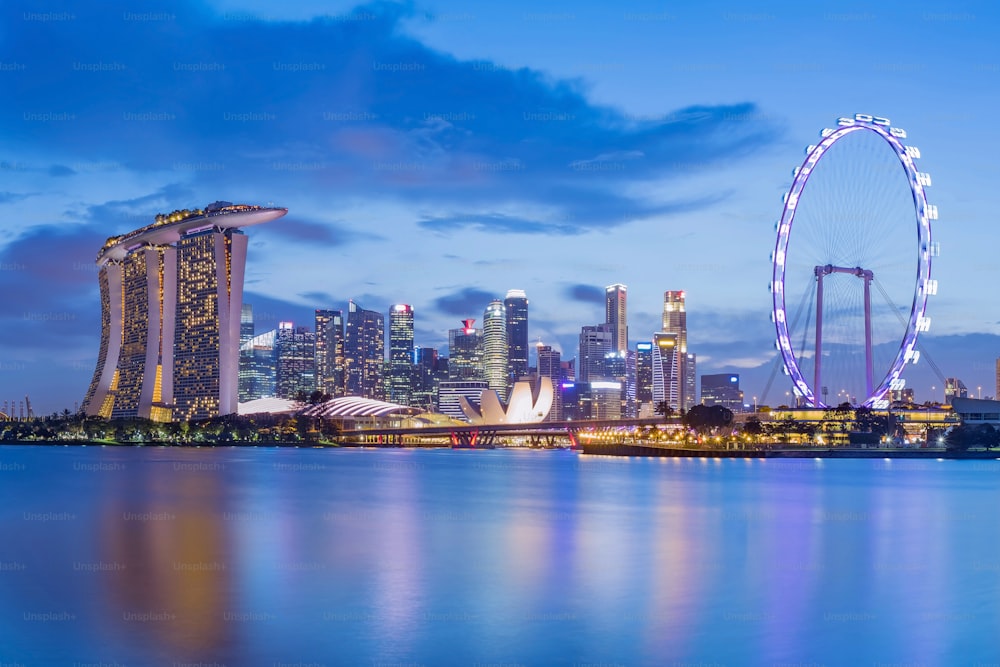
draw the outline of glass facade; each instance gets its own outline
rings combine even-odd
[[[403,405],[411,405],[414,380],[414,313],[411,306],[403,304],[398,304],[390,306],[390,325],[389,388],[389,401]]]
[[[523,290],[513,289],[507,292],[504,302],[506,319],[508,358],[508,388],[512,387],[514,382],[528,375],[529,367],[528,298]]]
[[[497,391],[501,398],[506,398],[508,394],[508,349],[506,315],[504,303],[497,299],[490,302],[484,312],[483,327],[483,372],[490,389]]]
[[[384,400],[385,396],[383,377],[385,350],[384,316],[380,313],[364,309],[352,301],[349,304],[345,340],[345,370],[347,391],[348,395]]]

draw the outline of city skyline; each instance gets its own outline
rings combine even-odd
[[[760,2],[751,12],[736,4],[670,8],[639,2],[613,9],[584,3],[564,12],[520,4],[470,10],[450,1],[408,4],[296,3],[278,8],[257,1],[180,2],[138,14],[125,2],[103,10],[56,6],[47,13],[17,1],[0,10],[12,31],[0,45],[0,79],[11,93],[0,103],[0,119],[11,138],[0,155],[0,206],[17,231],[0,242],[0,289],[4,298],[0,399],[31,397],[38,413],[71,408],[86,391],[100,342],[99,298],[91,247],[149,222],[155,212],[215,199],[280,202],[291,211],[285,222],[252,237],[244,301],[255,305],[262,330],[284,319],[308,324],[317,308],[342,308],[349,297],[378,310],[404,302],[420,314],[415,340],[442,350],[456,318],[479,317],[488,301],[520,287],[532,297],[531,337],[574,359],[580,326],[603,321],[604,285],[628,284],[630,339],[645,340],[660,328],[657,305],[664,289],[683,289],[689,297],[688,337],[700,373],[739,372],[744,393],[760,397],[775,358],[767,286],[779,201],[806,146],[843,114],[878,112],[909,131],[935,181],[930,193],[942,216],[934,231],[943,253],[933,268],[941,290],[929,309],[935,325],[920,341],[947,377],[961,378],[970,389],[995,386],[999,299],[977,285],[990,283],[996,270],[984,239],[990,231],[989,185],[996,167],[974,157],[996,142],[998,130],[974,113],[995,101],[999,65],[991,45],[997,9],[969,2],[942,10],[932,3],[892,3],[866,13]],[[943,399],[943,385],[925,364],[904,373],[919,399]],[[879,27],[886,16],[921,49],[903,57]],[[848,48],[820,51],[812,45],[816,30]],[[172,37],[179,30],[202,46],[196,54]],[[788,388],[775,385],[768,400],[776,403]],[[252,40],[255,53],[231,47]]]

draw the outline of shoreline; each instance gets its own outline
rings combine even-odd
[[[744,450],[668,448],[639,445],[602,445],[584,444],[582,450],[584,454],[600,456],[679,458],[764,458],[783,459],[806,458],[855,459],[926,459],[981,460],[1000,459],[1000,450],[949,450],[942,448],[885,449],[871,448],[829,447],[802,448],[796,447]]]
[[[791,459],[814,458],[845,459],[903,459],[1000,460],[1000,450],[949,450],[942,448],[924,448],[890,449],[838,447],[775,447],[764,449],[701,449],[624,444],[585,444],[576,449],[561,447],[544,447],[540,448],[514,447],[509,449],[539,450],[562,449],[594,456],[671,458],[717,458]],[[172,443],[168,442],[120,443],[93,441],[34,440],[30,441],[2,441],[0,446],[89,447],[117,447],[128,448],[151,447],[171,447],[189,449],[238,448],[311,449],[315,448],[330,449],[454,449],[448,445],[429,446],[317,443],[296,442],[292,441],[261,443]],[[461,448],[486,450],[491,448]]]

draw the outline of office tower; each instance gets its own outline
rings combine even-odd
[[[243,304],[241,309],[240,326],[240,343],[241,347],[255,336],[255,327],[253,313],[253,308],[251,304]]]
[[[348,395],[383,400],[385,396],[383,378],[385,350],[384,318],[381,313],[363,309],[351,300],[349,304],[345,340],[345,370]]]
[[[445,370],[443,379],[439,371],[441,365],[437,349],[430,347],[419,347],[415,347],[414,386],[410,405],[432,411],[437,403],[437,385],[442,379],[447,380],[447,374]]]
[[[315,333],[304,327],[295,328],[292,322],[279,322],[275,344],[276,382],[276,394],[279,398],[294,399],[312,394],[316,389]]]
[[[483,346],[483,368],[484,378],[489,384],[489,388],[494,390],[505,400],[507,396],[508,372],[508,352],[506,316],[504,303],[497,299],[493,299],[484,311],[482,336]]]
[[[588,382],[606,377],[605,355],[613,350],[614,341],[613,337],[614,333],[611,325],[605,323],[594,326],[583,326],[579,338],[579,350],[576,380],[580,382]]]
[[[473,327],[475,319],[467,319],[462,321],[464,327],[449,330],[449,351],[448,364],[450,380],[464,380],[485,379],[483,364],[483,339],[481,331]]]
[[[606,311],[606,317],[605,322],[612,327],[612,340],[613,346],[611,352],[623,352],[628,350],[627,303],[627,287],[622,284],[614,284],[606,287],[605,301]]]
[[[561,353],[550,346],[538,344],[537,349],[537,376],[550,378],[553,388],[553,405],[545,421],[560,421],[562,417],[561,385],[563,378],[561,363]]]
[[[744,405],[744,393],[740,390],[738,374],[710,374],[701,376],[701,404],[708,406],[720,405],[736,413],[742,412]]]
[[[272,397],[276,395],[276,374],[275,343],[277,335],[277,330],[272,330],[255,336],[241,346],[240,395],[240,401],[244,402],[261,398]],[[248,359],[248,366],[244,373],[243,358]]]
[[[623,416],[629,418],[634,418],[638,416],[638,407],[636,399],[637,383],[637,360],[638,356],[636,350],[628,350],[625,352],[626,372],[623,390]]]
[[[597,380],[592,382],[575,384],[576,396],[576,412],[575,419],[599,420],[616,420],[621,418],[621,396],[623,391],[622,382],[607,380]]]
[[[508,390],[512,387],[513,383],[529,374],[528,301],[525,291],[517,289],[511,289],[506,293],[504,304],[506,319],[508,355]]]
[[[683,369],[684,375],[683,379],[682,406],[685,411],[691,409],[695,403],[697,395],[696,376],[696,354],[688,352],[683,359]]]
[[[664,300],[662,322],[662,332],[676,335],[676,350],[677,356],[675,361],[678,387],[670,391],[678,396],[675,409],[687,409],[694,403],[694,394],[688,395],[689,375],[686,369],[687,355],[687,329],[684,291],[666,291],[664,295]],[[689,382],[693,385],[694,379]]]
[[[101,342],[97,366],[81,407],[86,414],[108,417],[142,417],[162,421],[206,418],[237,411],[243,283],[248,239],[238,228],[272,221],[286,214],[288,209],[271,208],[216,202],[201,210],[185,210],[157,215],[153,224],[107,240],[97,256],[102,308]]]
[[[248,343],[252,340],[255,334],[252,304],[243,304],[241,312],[240,329],[240,342],[238,384],[238,398],[240,403],[250,400],[250,376],[253,359],[253,351],[248,347]]]
[[[639,342],[636,347],[636,387],[635,391],[636,409],[636,416],[643,418],[655,417],[653,398],[653,344],[649,342]]]
[[[342,310],[315,310],[316,363],[317,389],[331,397],[338,397],[346,395],[344,375],[344,324]]]
[[[397,304],[390,307],[390,341],[389,372],[388,376],[389,382],[388,393],[390,401],[402,405],[411,405],[411,395],[413,391],[414,359],[414,314],[411,306],[403,304]]]
[[[661,402],[665,402],[667,406],[675,411],[679,411],[681,407],[681,400],[680,393],[682,384],[679,379],[680,367],[680,358],[678,336],[674,333],[654,333],[652,349],[653,391],[653,399],[654,413]]]
[[[620,385],[621,393],[620,399],[621,403],[620,408],[616,411],[619,416],[627,414],[629,401],[628,388],[628,350],[619,352],[611,351],[605,354],[604,362],[603,377],[605,380],[614,381]],[[592,379],[592,384],[596,379]]]
[[[967,388],[963,381],[957,378],[951,377],[945,380],[944,400],[946,404],[950,404],[954,398],[968,398],[968,393]]]

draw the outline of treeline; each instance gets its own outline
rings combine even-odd
[[[228,415],[211,419],[187,422],[159,422],[138,418],[110,420],[65,412],[61,415],[56,414],[27,420],[0,422],[0,442],[39,441],[96,442],[114,444],[214,444],[303,442],[321,444],[334,444],[340,430],[334,421],[320,417],[263,414],[249,415]]]

